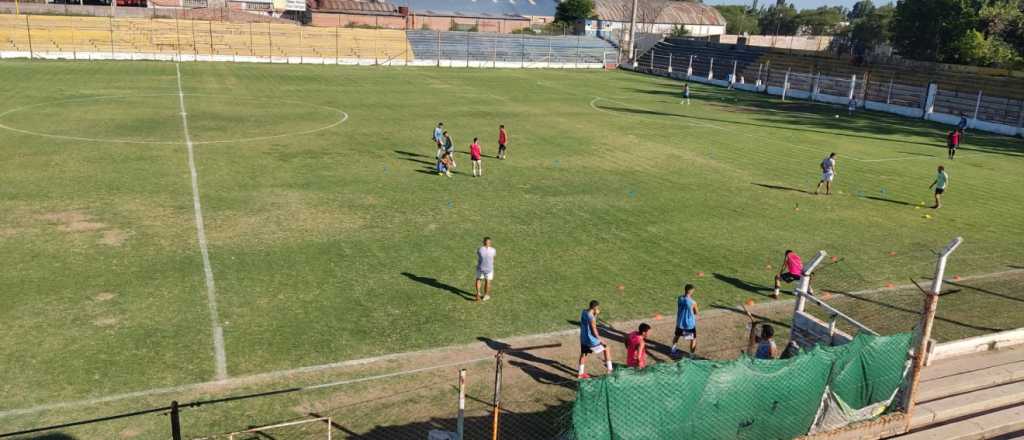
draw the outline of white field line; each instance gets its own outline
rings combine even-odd
[[[213,94],[184,94],[188,96],[213,97],[240,100],[295,104],[312,107],[334,112],[340,117],[327,125],[303,131],[247,138],[213,140],[193,142],[193,145],[210,144],[240,143],[270,140],[286,137],[305,135],[327,130],[346,122],[349,116],[347,113],[337,108],[298,101],[275,99],[269,99]],[[0,128],[19,133],[56,139],[87,142],[153,145],[180,145],[180,140],[171,141],[116,139],[106,139],[44,133],[13,127],[0,123]],[[115,99],[145,97],[177,96],[178,92],[171,94],[114,95],[79,98],[33,104],[7,110],[0,114],[0,120],[10,114],[38,107],[52,107],[63,103]]]
[[[395,353],[379,356],[256,374],[248,376],[235,377],[224,380],[189,384],[177,386],[138,391],[80,400],[58,402],[19,409],[0,411],[0,418],[29,414],[56,409],[73,408],[129,399],[200,390],[208,386],[228,387],[255,383],[303,374],[377,363],[392,360],[399,360],[417,356],[481,348],[482,343],[466,344],[418,351]],[[302,389],[315,389],[368,381],[475,363],[494,358],[492,355],[463,361],[354,379],[302,387]],[[504,338],[505,343],[514,346],[520,343],[529,343],[540,339],[566,336],[576,334],[578,329],[567,329],[553,332]],[[1004,271],[962,277],[958,282],[971,281],[1024,273],[1024,269],[1013,269]],[[851,295],[865,295],[887,291],[913,288],[914,284],[905,284],[887,288],[874,288],[847,293]],[[757,304],[761,306],[771,305],[773,307],[790,306],[795,300],[790,299]],[[632,320],[613,323],[616,328],[625,328],[634,327],[644,320]]]
[[[725,130],[761,141],[767,141],[772,142],[786,146],[805,150],[813,152],[822,152],[823,148],[815,148],[776,140],[772,138],[767,138],[751,134],[741,131],[733,131],[721,126],[717,124],[703,122],[690,119],[687,122],[692,126],[701,126],[721,130]],[[602,100],[636,109],[654,113],[655,111],[611,99],[595,96],[593,100],[590,102],[590,106],[595,110],[607,113],[613,113],[596,106],[596,102]],[[860,162],[877,162],[920,159],[933,157],[917,156],[913,156],[893,158],[873,159],[864,159],[845,154],[844,157]],[[686,115],[676,115],[678,116],[686,118]]]
[[[183,130],[188,156],[188,163],[190,171],[193,200],[198,241],[201,253],[207,294],[207,300],[212,328],[215,363],[215,376],[217,380],[227,379],[227,363],[224,345],[223,330],[220,322],[216,297],[216,291],[205,230],[201,204],[193,143],[190,135],[179,63],[176,65],[177,85]]]

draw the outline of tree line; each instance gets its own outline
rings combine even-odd
[[[870,0],[860,0],[849,9],[837,6],[826,6],[798,11],[792,5],[780,4],[759,8],[755,0],[752,6],[729,5],[716,7],[727,21],[728,34],[777,35],[834,35],[833,48],[842,51],[849,51],[856,55],[863,55],[884,47],[891,47],[901,57],[914,60],[998,67],[1024,67],[1024,0],[900,0],[895,4],[876,5]]]

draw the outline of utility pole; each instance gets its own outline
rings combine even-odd
[[[633,0],[632,5],[632,10],[630,26],[629,33],[629,47],[628,54],[630,62],[635,65],[635,31],[638,7],[638,0]]]

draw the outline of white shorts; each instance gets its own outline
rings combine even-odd
[[[826,172],[822,174],[822,176],[821,180],[825,182],[830,182],[833,180],[834,176],[834,172]]]
[[[605,351],[605,347],[603,344],[599,344],[595,346],[593,346],[588,348],[589,353],[593,354],[597,354],[601,353]]]
[[[489,272],[485,272],[477,271],[476,274],[476,279],[489,281],[493,280],[494,275],[493,271]]]

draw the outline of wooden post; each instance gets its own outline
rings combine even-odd
[[[30,23],[28,14],[25,15],[26,29],[29,43],[30,55],[30,60],[33,59],[33,52],[34,52],[32,40]]]
[[[457,423],[457,440],[464,440],[464,420],[465,406],[466,384],[466,369],[461,369],[459,372],[458,386],[459,386],[458,414]]]
[[[492,440],[498,440],[499,436],[500,403],[500,401],[502,375],[503,353],[501,350],[496,354],[495,379],[494,386],[493,409],[492,436]]]
[[[931,288],[925,295],[918,337],[913,349],[912,369],[908,389],[905,395],[904,407],[907,421],[906,429],[909,430],[916,403],[916,396],[920,383],[920,376],[926,360],[931,333],[937,308],[937,304],[942,285],[947,258],[963,241],[960,236],[951,241],[939,255],[936,265]]]

